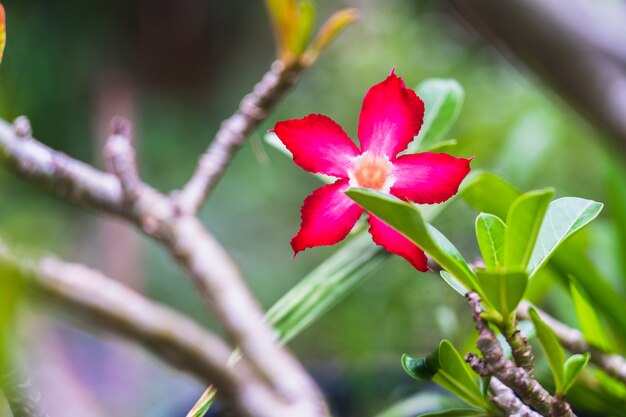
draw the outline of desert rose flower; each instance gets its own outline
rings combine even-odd
[[[364,97],[359,119],[358,136],[361,146],[360,150],[336,122],[324,115],[313,114],[303,118],[278,122],[273,131],[293,155],[294,162],[306,171],[328,175],[338,178],[334,183],[320,187],[306,198],[301,210],[302,220],[301,228],[291,241],[294,255],[307,248],[338,243],[345,238],[364,211],[343,192],[352,187],[369,188],[420,204],[433,204],[445,201],[457,193],[459,185],[469,172],[471,159],[458,158],[442,153],[425,153],[397,155],[405,149],[418,133],[423,122],[424,104],[414,91],[406,87],[402,79],[393,72],[384,81],[371,87]],[[409,240],[368,212],[370,231],[374,242],[390,252],[403,257],[420,271],[428,271],[427,260],[423,251]]]

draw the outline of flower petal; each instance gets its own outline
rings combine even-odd
[[[349,188],[349,179],[340,179],[333,183],[319,188],[306,198],[301,210],[302,216],[302,222],[300,230],[291,242],[294,252],[294,256],[299,252],[307,248],[325,245],[332,245],[344,239],[356,223],[363,211],[361,207],[356,204],[343,192]]]
[[[274,131],[279,138],[293,155],[294,162],[307,171],[315,173],[321,173],[342,178],[347,177],[347,172],[351,165],[351,160],[360,154],[359,150],[339,125],[327,116],[316,114],[312,114],[300,119],[296,119],[278,122],[275,126]]]
[[[440,203],[447,200],[457,193],[459,186],[470,170],[470,163],[472,159],[456,158],[450,155],[441,153],[420,153],[403,155],[393,161],[394,168],[393,173],[395,181],[390,191],[392,195],[403,199],[405,198],[419,204],[431,204]]]
[[[429,270],[425,253],[421,249],[408,239],[368,211],[370,228],[369,231],[375,243],[383,247],[388,251],[404,258],[419,271],[425,272]]]
[[[408,145],[418,133],[423,122],[424,110],[424,104],[414,91],[406,88],[403,80],[392,72],[383,82],[373,86],[366,94],[364,98],[359,120],[358,135],[363,153],[368,150],[378,154],[384,154],[390,159],[394,158],[398,153],[406,149]]]

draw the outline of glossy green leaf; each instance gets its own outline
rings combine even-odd
[[[590,353],[585,353],[584,355],[578,354],[573,355],[565,361],[564,367],[563,386],[559,394],[564,395],[569,391],[574,384],[580,374],[588,363],[590,358]]]
[[[413,153],[417,151],[418,147],[423,149],[431,146],[445,136],[456,121],[460,113],[464,98],[464,90],[458,81],[451,79],[443,79],[434,78],[425,80],[417,86],[416,91],[425,104],[425,112],[423,125],[416,141],[409,146],[409,152]]]
[[[529,262],[547,209],[554,192],[551,190],[542,190],[526,193],[516,199],[511,206],[507,216],[506,225],[504,258],[506,267],[510,269],[525,269]]]
[[[420,415],[420,417],[488,417],[489,415],[483,410],[469,409],[453,409],[423,414]]]
[[[593,345],[606,351],[612,351],[610,338],[600,320],[594,308],[589,301],[587,295],[577,288],[573,282],[570,282],[570,290],[581,332],[583,333],[585,340]]]
[[[501,317],[506,320],[515,310],[522,298],[526,289],[528,282],[528,274],[524,271],[509,272],[507,271],[498,271],[482,270],[480,269],[475,271],[480,285],[483,291],[483,297],[487,299],[492,307],[503,316]]]
[[[560,392],[564,386],[564,370],[565,358],[563,350],[556,336],[552,330],[541,318],[534,308],[532,308],[528,311],[535,327],[536,333],[548,360],[548,363],[552,372],[557,392]]]
[[[422,381],[431,379],[438,384],[460,398],[467,403],[481,408],[488,409],[489,405],[485,400],[482,395],[480,387],[474,374],[469,365],[464,361],[456,350],[449,341],[443,340],[440,344],[437,350],[427,357],[423,358],[411,358],[403,354],[402,361],[403,367],[408,374],[414,378]]]
[[[513,203],[520,195],[520,191],[501,178],[494,174],[484,171],[480,171],[475,173],[465,182],[460,191],[461,196],[475,211],[480,212],[489,213],[506,220],[509,209]]]
[[[443,270],[439,272],[441,276],[448,285],[455,291],[461,295],[464,296],[467,294],[468,290],[465,286],[454,277],[446,271],[444,270]]]
[[[538,238],[528,266],[528,270],[531,277],[546,263],[557,248],[568,238],[595,219],[603,208],[603,204],[590,200],[572,197],[564,197],[556,200],[550,203],[546,212],[544,221],[539,232]]]
[[[487,213],[482,213],[477,217],[475,227],[476,229],[477,241],[487,269],[494,269],[501,268],[504,264],[504,243],[506,226],[500,218],[494,215]]]
[[[367,189],[350,189],[345,193],[354,201],[404,235],[424,250],[444,269],[452,275],[468,289],[478,290],[475,276],[457,249],[449,242],[445,236],[432,226],[424,221],[418,208],[413,206],[387,194]]]

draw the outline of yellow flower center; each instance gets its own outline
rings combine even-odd
[[[394,181],[392,174],[393,166],[387,157],[383,155],[379,156],[373,155],[367,151],[353,160],[353,168],[349,172],[350,186],[355,187],[367,188],[388,193]]]

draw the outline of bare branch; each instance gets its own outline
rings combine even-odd
[[[104,155],[110,172],[118,177],[126,200],[131,203],[137,199],[137,195],[141,182],[137,171],[135,151],[131,142],[131,125],[129,121],[118,116],[111,121],[112,135],[108,138],[104,147]]]
[[[237,267],[228,254],[204,227],[194,214],[181,211],[176,202],[138,180],[127,135],[115,135],[107,148],[107,158],[114,175],[104,173],[64,155],[63,170],[50,163],[59,154],[32,138],[22,141],[6,123],[0,122],[0,150],[0,154],[14,171],[42,185],[61,198],[122,217],[134,223],[146,233],[160,241],[193,280],[201,294],[211,307],[233,344],[239,346],[252,367],[284,403],[305,408],[298,411],[302,417],[327,414],[322,395],[300,364],[279,345],[275,333],[264,320],[262,310],[248,289]],[[55,187],[58,181],[64,184],[64,188]],[[110,190],[114,190],[114,198],[108,198]]]
[[[516,365],[524,369],[532,376],[534,371],[534,356],[530,345],[526,337],[522,335],[520,331],[516,328],[511,331],[510,329],[502,329],[507,342],[511,348],[511,352]]]
[[[595,18],[582,8],[582,2],[569,1],[566,8],[560,0],[514,0],[502,1],[480,0],[448,0],[450,4],[463,16],[466,21],[517,63],[522,62],[545,81],[572,106],[624,151],[626,151],[626,78],[626,31],[622,22],[626,17],[615,20],[621,23],[610,28],[605,21]]]
[[[472,311],[472,315],[478,331],[477,347],[481,352],[488,371],[516,393],[524,403],[530,406],[544,416],[574,416],[568,404],[564,399],[557,397],[552,397],[543,387],[522,368],[518,367],[512,362],[506,358],[494,332],[490,328],[487,322],[482,316],[482,310],[479,297],[476,293],[469,291],[466,296]]]
[[[512,390],[495,377],[492,377],[490,381],[490,390],[492,394],[492,402],[498,406],[504,413],[505,417],[540,417],[542,416],[524,404],[515,394]]]
[[[75,160],[60,152],[55,151],[32,138],[30,132],[30,127],[24,128],[28,120],[23,117],[17,120],[15,129],[8,123],[0,119],[0,161],[17,173],[45,189],[66,200],[101,211],[122,215],[126,214],[122,190],[118,179],[113,175],[102,172],[82,162]]]
[[[610,375],[624,384],[626,384],[626,359],[620,355],[607,353],[589,344],[579,330],[571,328],[538,308],[534,307],[540,316],[554,332],[561,343],[570,352],[579,354],[590,353],[590,361]],[[517,315],[523,319],[530,320],[528,310],[531,306],[529,302],[523,301],[518,308]]]
[[[304,67],[297,62],[287,65],[280,61],[275,61],[269,70],[255,87],[252,92],[242,100],[236,113],[223,122],[206,152],[201,157],[195,172],[189,181],[176,197],[182,210],[189,213],[195,213],[202,205],[214,188],[232,159],[249,135],[267,116],[276,104],[295,83]]]

